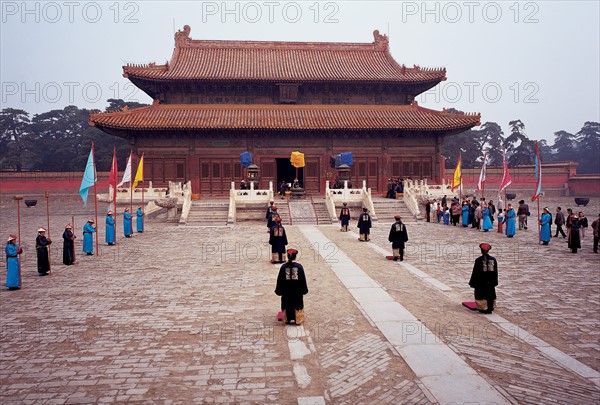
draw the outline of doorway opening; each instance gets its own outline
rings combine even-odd
[[[289,156],[286,158],[276,158],[277,169],[277,189],[282,181],[291,185],[296,177],[296,168],[291,164]],[[298,178],[300,185],[300,187],[304,187],[304,168],[298,168]]]

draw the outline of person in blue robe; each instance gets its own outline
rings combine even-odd
[[[483,218],[482,228],[484,232],[488,232],[489,230],[493,229],[493,224],[491,220],[490,210],[488,206],[486,204],[483,208],[482,213],[482,220]]]
[[[449,225],[450,223],[450,212],[448,208],[449,207],[444,207],[443,217],[444,225]]]
[[[347,202],[344,202],[342,207],[340,211],[340,215],[339,218],[341,222],[341,229],[339,229],[343,232],[348,232],[348,228],[350,219],[351,218],[350,214],[350,210],[347,206]]]
[[[283,263],[287,261],[286,254],[286,246],[288,242],[285,230],[281,223],[281,218],[277,217],[275,219],[275,225],[271,229],[270,233],[269,244],[271,245],[272,255],[271,263]]]
[[[112,211],[108,211],[105,222],[106,223],[105,230],[105,240],[108,245],[114,245],[116,237],[115,220],[114,220]]]
[[[144,227],[143,218],[144,214],[142,210],[142,207],[141,206],[137,208],[136,215],[136,225],[137,231],[138,233],[142,233],[144,231]]]
[[[63,264],[67,265],[71,265],[75,262],[74,245],[75,234],[72,232],[72,228],[71,224],[67,224],[63,233]]]
[[[14,235],[10,235],[8,239],[7,244],[5,248],[7,271],[6,280],[6,287],[10,290],[15,290],[21,288],[21,282],[20,263],[18,255],[22,253],[22,249],[16,242],[17,237]]]
[[[468,202],[464,201],[462,205],[462,226],[464,227],[468,227],[469,223],[469,206]]]
[[[363,207],[363,212],[360,216],[357,226],[359,229],[360,236],[359,240],[365,242],[370,240],[370,228],[372,227],[372,223],[370,215],[368,213],[368,209]]]
[[[129,213],[129,208],[125,208],[123,215],[123,225],[124,235],[126,238],[130,238],[133,233],[132,228],[132,217],[130,211]]]
[[[505,216],[504,221],[506,225],[506,233],[507,237],[512,238],[516,233],[516,213],[512,206],[512,204],[508,204],[507,206],[507,210]]]
[[[40,276],[44,276],[48,274],[51,269],[50,264],[49,251],[49,247],[52,242],[50,238],[46,238],[45,234],[46,230],[43,228],[38,228],[38,235],[36,238],[36,243],[37,263],[38,273]]]
[[[539,222],[541,226],[540,235],[540,239],[544,245],[548,245],[550,240],[551,234],[551,228],[552,218],[549,211],[549,207],[545,207],[541,216]]]
[[[89,255],[93,255],[93,234],[97,231],[93,225],[95,221],[93,219],[89,219],[83,228],[83,252]]]

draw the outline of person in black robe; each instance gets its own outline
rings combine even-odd
[[[340,212],[340,214],[339,218],[341,222],[341,231],[344,232],[348,232],[348,228],[350,219],[351,218],[349,209],[346,202],[344,202]]]
[[[66,224],[62,237],[63,237],[63,263],[66,265],[72,265],[74,262],[74,242],[75,236],[72,231],[72,227],[70,224]]]
[[[38,228],[38,235],[36,239],[37,264],[38,270],[38,274],[41,276],[46,276],[50,270],[49,251],[48,253],[49,246],[52,242],[50,238],[46,238],[45,234],[46,230],[43,228]]]
[[[269,228],[269,232],[270,232],[272,227],[275,226],[276,222],[276,218],[281,218],[278,212],[277,211],[277,207],[273,206],[270,208],[272,208],[271,213],[267,222],[267,227]]]
[[[372,226],[371,218],[368,212],[368,208],[363,208],[363,212],[360,216],[357,226],[359,229],[360,236],[359,241],[370,241],[370,229]]]
[[[274,207],[274,201],[270,201],[269,205],[267,209],[265,218],[267,222],[267,225],[268,231],[269,233],[272,225],[270,223],[271,219],[271,215]]]
[[[301,325],[304,321],[303,300],[303,296],[307,294],[308,290],[305,273],[303,267],[300,263],[294,262],[299,252],[295,249],[287,249],[288,261],[280,267],[276,285],[275,294],[281,297],[282,320],[287,324]]]
[[[394,216],[395,222],[391,227],[388,239],[392,244],[393,256],[393,260],[396,261],[398,260],[403,261],[405,244],[408,240],[406,226],[402,223],[400,215]]]
[[[571,250],[572,253],[577,253],[577,249],[581,248],[580,235],[580,222],[578,217],[573,213],[571,213],[570,220],[570,230],[568,240],[568,246]]]
[[[489,250],[491,249],[491,245],[487,243],[483,243],[479,245],[481,250],[482,256],[478,257],[475,261],[471,277],[469,282],[469,286],[474,288],[474,292],[477,310],[482,313],[491,314],[495,306],[496,295],[495,288],[498,284],[498,271],[496,259],[488,254]]]
[[[428,199],[425,205],[426,221],[426,222],[430,222],[431,207],[431,203]]]
[[[269,243],[272,247],[272,256],[271,263],[284,263],[286,260],[285,254],[286,250],[286,246],[288,242],[285,230],[281,223],[281,218],[277,217],[275,219],[275,225],[271,229],[270,234]]]

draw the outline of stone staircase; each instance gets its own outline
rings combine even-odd
[[[220,200],[212,199],[209,201],[192,201],[192,205],[185,226],[226,226],[228,218],[229,200]]]
[[[374,197],[372,199],[376,215],[379,222],[386,223],[394,223],[394,215],[401,215],[403,222],[415,222],[417,221],[401,199],[389,199],[381,197]]]
[[[263,203],[258,204],[254,203],[252,204],[238,204],[236,208],[236,222],[241,223],[250,221],[255,222],[264,222],[266,225],[266,221],[265,214],[266,216],[267,205]],[[284,225],[289,224],[290,222],[289,208],[286,201],[279,200],[275,200],[275,205]]]
[[[333,224],[329,213],[327,209],[326,204],[324,199],[312,199],[313,206],[317,217],[317,224],[321,225],[324,224]]]
[[[308,224],[317,225],[317,217],[315,213],[312,202],[309,200],[290,200],[288,204],[289,208],[289,212],[288,213],[291,220],[292,225],[299,225]],[[282,218],[283,221],[283,215]]]

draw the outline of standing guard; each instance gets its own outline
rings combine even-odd
[[[359,229],[360,236],[359,239],[361,241],[370,241],[370,229],[372,226],[371,218],[368,212],[368,208],[363,208],[363,212],[360,216],[357,226]]]
[[[275,217],[275,225],[271,228],[270,235],[269,243],[272,247],[272,256],[271,263],[283,263],[287,261],[286,254],[286,246],[288,242],[285,230],[281,223],[281,217]]]
[[[396,222],[392,224],[388,238],[389,242],[392,242],[393,260],[396,261],[398,260],[403,261],[405,244],[408,240],[406,226],[402,223],[400,215],[396,215],[394,218]]]
[[[341,209],[339,218],[341,221],[341,229],[339,229],[343,232],[348,232],[348,228],[350,219],[351,217],[349,208],[347,208],[347,203],[343,201],[343,206]]]

